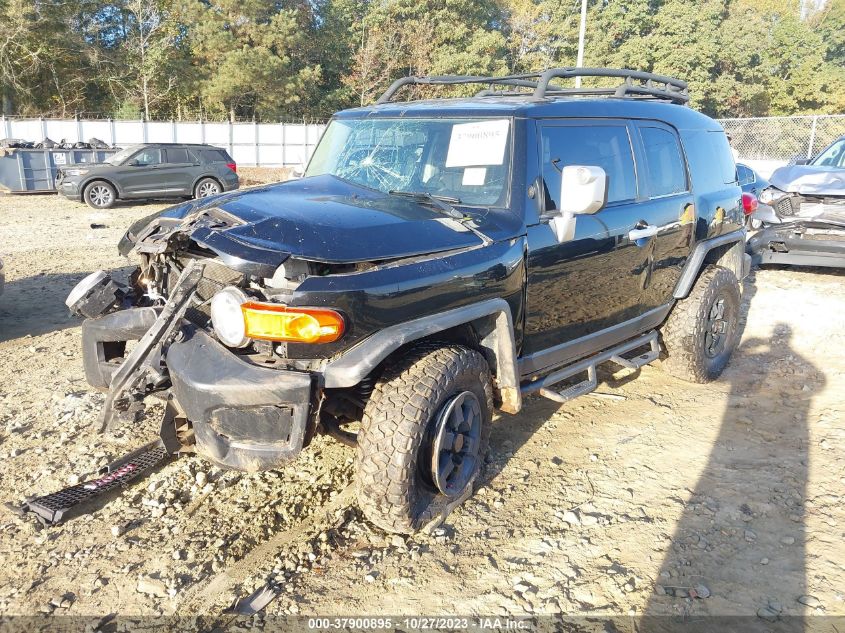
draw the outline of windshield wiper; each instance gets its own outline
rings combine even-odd
[[[459,221],[463,226],[482,240],[483,245],[491,244],[493,240],[482,232],[474,225],[472,217],[464,214],[460,211],[452,206],[452,204],[460,204],[461,200],[457,198],[453,197],[434,195],[427,192],[421,192],[394,190],[389,190],[387,194],[407,197],[422,201],[430,202],[432,206],[439,210],[448,216]]]
[[[464,220],[466,216],[451,205],[456,204],[460,204],[461,200],[459,198],[436,195],[426,192],[422,192],[394,190],[389,190],[388,194],[392,195],[409,197],[414,199],[427,201],[432,203],[436,207],[447,215],[460,220]]]

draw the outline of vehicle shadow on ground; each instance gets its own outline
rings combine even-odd
[[[723,379],[731,381],[731,389],[718,433],[704,467],[675,530],[658,573],[655,591],[647,606],[646,630],[675,630],[680,620],[695,625],[752,631],[769,631],[773,622],[805,613],[798,599],[806,594],[806,526],[803,508],[808,480],[809,408],[814,394],[824,390],[825,375],[792,348],[792,328],[782,323],[776,326],[770,340],[754,338],[743,341],[736,353],[743,355],[749,371],[726,371]],[[765,589],[772,577],[778,578],[776,596]],[[788,630],[802,630],[801,620],[793,619]],[[748,583],[749,576],[762,578],[760,588]],[[784,415],[779,409],[788,401],[791,415]],[[723,616],[719,624],[711,618],[696,620],[702,616]]]
[[[491,458],[480,475],[477,487],[487,485],[497,477],[507,464],[508,458],[501,458],[515,453],[545,424],[561,409],[561,405],[537,395],[525,397],[523,410],[516,417],[504,416],[495,421],[491,432],[490,443]],[[611,362],[597,367],[598,385],[597,392],[619,389],[640,377],[642,369],[627,371]],[[746,324],[751,301],[756,293],[755,276],[756,271],[752,271],[744,281],[740,309],[737,338],[741,339]]]
[[[80,318],[71,315],[64,302],[71,289],[89,273],[43,273],[6,282],[5,288],[0,300],[0,343],[29,336],[34,337],[76,326],[81,323]],[[116,280],[125,281],[133,267],[123,267],[110,272]]]

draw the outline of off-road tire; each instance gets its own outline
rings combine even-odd
[[[359,506],[370,521],[387,532],[410,534],[437,523],[470,494],[487,449],[493,407],[490,369],[485,359],[479,352],[458,345],[443,343],[418,345],[383,372],[366,406],[358,438],[356,487]],[[481,438],[478,465],[471,479],[460,494],[447,497],[434,487],[423,469],[430,468],[425,449],[438,413],[447,401],[463,391],[473,392],[481,407]]]
[[[117,193],[115,187],[109,182],[102,180],[98,180],[87,184],[83,192],[83,200],[91,207],[97,209],[107,209],[112,207],[115,203],[117,199]]]
[[[660,366],[667,372],[691,382],[704,383],[714,380],[721,374],[738,342],[739,335],[740,289],[738,280],[731,270],[710,264],[703,270],[688,296],[676,304],[660,332],[666,355]],[[724,300],[726,329],[723,347],[717,354],[708,356],[706,339],[711,311],[720,299]]]

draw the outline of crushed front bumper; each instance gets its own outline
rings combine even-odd
[[[783,224],[775,226],[766,226],[750,238],[747,243],[748,252],[761,264],[779,264],[845,268],[845,228],[828,227],[823,228],[792,224]]]
[[[246,361],[218,343],[204,331],[183,320],[180,336],[165,349],[161,362],[166,366],[170,382],[170,392],[178,406],[192,424],[198,453],[225,467],[248,471],[272,469],[292,461],[300,453],[313,416],[313,379],[309,373],[264,368]],[[85,321],[83,325],[83,356],[87,380],[94,388],[107,389],[123,357],[126,341],[141,339],[158,316],[154,308],[132,308]]]
[[[185,326],[183,330],[183,339],[169,347],[166,358],[175,399],[193,425],[198,451],[221,465],[241,470],[252,471],[274,468],[289,462],[297,457],[302,448],[309,421],[313,378],[306,373],[260,367],[240,359],[201,330]]]
[[[78,182],[71,180],[64,179],[57,183],[57,192],[61,195],[71,200],[78,201],[82,201],[82,191]]]

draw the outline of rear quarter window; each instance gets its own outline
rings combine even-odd
[[[731,150],[724,132],[720,131],[692,130],[682,132],[684,146],[690,166],[690,171],[693,183],[698,193],[703,193],[725,189],[726,185],[737,184],[737,171]]]
[[[228,155],[224,150],[218,149],[201,149],[201,154],[205,162],[232,162]]]

